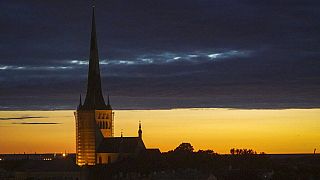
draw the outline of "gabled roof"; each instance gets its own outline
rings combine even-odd
[[[112,137],[108,138],[104,138],[100,144],[97,150],[97,153],[135,153],[141,151],[145,151],[146,149],[144,144],[141,138],[137,137]]]

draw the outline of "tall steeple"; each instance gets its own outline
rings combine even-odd
[[[113,122],[114,118],[110,103],[106,104],[103,97],[101,85],[101,81],[99,65],[99,60],[97,40],[96,32],[95,15],[95,6],[93,3],[92,10],[92,26],[91,33],[89,65],[86,96],[83,105],[81,99],[81,94],[79,105],[76,112],[74,113],[76,122],[76,161],[77,165],[81,166],[86,165],[94,165],[99,163],[98,158],[98,149],[100,144],[103,140],[105,138],[113,137]]]
[[[90,51],[89,68],[88,75],[87,90],[85,99],[84,104],[83,104],[81,109],[84,110],[99,110],[108,109],[106,105],[103,97],[101,85],[101,81],[99,65],[99,60],[97,42],[96,30],[95,17],[95,6],[93,3],[92,10],[92,21],[91,40]]]

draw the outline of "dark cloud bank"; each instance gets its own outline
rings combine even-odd
[[[112,0],[110,1],[98,1],[96,10],[99,45],[104,94],[110,93],[113,107],[117,109],[152,109],[194,107],[259,108],[309,108],[320,107],[320,1],[314,0],[299,1],[295,0],[256,0],[163,0],[157,1],[135,0]],[[89,54],[89,40],[91,11],[89,1],[66,1],[12,0],[0,2],[1,11],[0,16],[0,109],[74,109],[78,102],[79,93],[85,94],[87,66],[87,58]]]

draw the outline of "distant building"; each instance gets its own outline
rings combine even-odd
[[[108,96],[107,104],[105,103],[101,87],[101,81],[99,65],[99,60],[97,42],[95,19],[95,8],[93,5],[92,20],[91,42],[90,51],[90,55],[88,76],[87,89],[85,100],[83,104],[80,97],[80,102],[76,111],[74,114],[76,122],[76,163],[81,166],[84,165],[91,165],[112,163],[122,158],[139,154],[141,152],[146,151],[146,149],[142,139],[141,123],[139,126],[138,137],[114,137],[114,113],[111,106],[110,101]]]
[[[47,161],[30,161],[22,162],[19,165],[11,174],[12,179],[17,179],[21,180],[28,179],[37,179],[41,180],[62,179],[79,180],[83,180],[87,179],[87,174],[72,162],[69,160],[62,160],[64,159],[59,160],[55,159],[57,160]]]
[[[43,154],[27,154],[23,153],[25,154],[0,154],[0,161],[17,161],[22,160],[45,161],[49,161],[55,159],[63,159],[65,158],[63,154],[53,154],[49,153]],[[71,154],[67,156],[73,156],[73,154]]]

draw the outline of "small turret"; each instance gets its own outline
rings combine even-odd
[[[141,122],[139,122],[139,126],[138,135],[139,138],[142,138],[142,131],[141,126]]]
[[[80,93],[80,98],[78,107],[77,108],[79,111],[82,107],[82,100],[81,95]]]
[[[109,110],[112,110],[112,108],[110,104],[110,98],[108,94],[108,96],[107,99],[108,97],[107,102],[107,108],[105,109]]]

